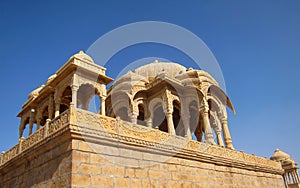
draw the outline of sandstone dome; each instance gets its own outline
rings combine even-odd
[[[81,51],[71,57],[72,59],[73,57],[86,62],[93,63],[95,62],[93,60],[89,55],[85,54],[81,49]]]
[[[290,154],[289,156],[287,153],[286,153],[278,149],[276,149],[274,153],[271,157],[270,159],[272,160],[279,161],[291,160]]]
[[[158,75],[162,73],[164,73],[169,77],[174,78],[179,74],[186,72],[187,68],[179,64],[171,62],[158,62],[156,59],[153,63],[147,64],[140,67],[134,70],[134,74],[135,73],[142,76],[146,78],[150,81],[152,80]]]

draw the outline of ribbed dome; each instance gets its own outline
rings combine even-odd
[[[158,75],[164,72],[165,73],[170,77],[175,78],[175,76],[184,72],[186,72],[186,67],[183,66],[179,64],[170,62],[158,62],[157,60],[152,63],[142,66],[136,69],[134,72],[146,78],[150,81],[156,77]]]
[[[80,52],[72,56],[71,59],[73,57],[79,59],[90,63],[94,63],[93,59],[91,57],[86,54],[81,50]]]

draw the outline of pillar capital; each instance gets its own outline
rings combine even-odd
[[[100,100],[101,101],[105,101],[107,96],[105,95],[101,95],[99,96]]]
[[[164,109],[164,113],[167,115],[172,115],[173,111],[173,108],[168,107]]]
[[[80,88],[78,87],[80,86],[73,84],[70,86],[72,91],[75,90],[76,91]]]
[[[227,116],[223,116],[222,118],[222,122],[227,122]]]
[[[209,107],[205,106],[201,106],[200,109],[200,111],[201,115],[207,113],[208,115],[209,111]]]

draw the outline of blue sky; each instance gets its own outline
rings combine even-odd
[[[226,84],[226,90],[234,105],[237,112],[236,117],[229,113],[229,124],[235,148],[250,153],[269,158],[275,149],[279,148],[288,153],[298,162],[300,162],[299,137],[300,127],[300,1],[170,1],[78,1],[0,1],[0,55],[1,67],[0,82],[2,88],[0,94],[1,101],[0,120],[0,150],[7,150],[18,142],[19,119],[15,117],[31,91],[45,82],[47,78],[66,62],[70,56],[82,49],[87,50],[90,45],[101,36],[109,31],[125,24],[141,21],[160,21],[172,23],[188,29],[202,39],[210,49],[218,61],[222,70]],[[137,59],[152,56],[160,57],[184,64],[189,64],[189,58],[180,51],[162,45],[150,44],[130,46],[114,56],[107,65],[109,76],[115,77],[125,65]]]

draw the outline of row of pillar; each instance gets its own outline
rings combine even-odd
[[[283,175],[284,181],[286,185],[287,188],[289,184],[296,184],[300,182],[299,177],[298,171],[296,170],[291,171],[293,172],[288,172]]]
[[[204,131],[205,142],[211,144],[215,144],[209,118],[209,109],[205,107],[200,111],[200,113],[203,125]],[[226,147],[232,149],[234,149],[232,143],[231,135],[230,134],[227,121],[227,117],[223,117],[222,122],[221,120],[223,134]],[[176,135],[173,119],[173,108],[168,108],[164,110],[167,122],[168,132],[171,135]],[[190,128],[190,115],[188,114],[182,114],[181,116],[183,123],[185,131],[185,135],[188,139],[192,139]],[[131,122],[135,124],[137,123],[138,112],[130,112],[129,114]],[[222,140],[221,130],[217,129],[216,134],[218,143],[220,146],[224,146],[223,139]],[[152,117],[150,117],[147,121],[147,125],[148,127],[152,127]]]
[[[29,131],[28,136],[32,134],[33,132],[33,126],[35,122],[35,118],[36,120],[36,125],[37,129],[39,129],[41,125],[41,121],[40,117],[36,119],[35,117],[36,115],[36,111],[35,109],[31,109],[30,113],[29,122]],[[72,94],[72,101],[75,107],[77,107],[77,95],[79,87],[80,86],[74,85],[71,86]],[[52,93],[49,98],[48,112],[49,114],[47,121],[51,120],[53,118],[53,114],[52,113],[54,96]],[[60,114],[60,109],[61,101],[60,99],[56,99],[55,102],[54,118],[58,117]],[[101,105],[101,109],[100,114],[105,116],[105,99],[107,99],[103,96],[101,96],[100,99]],[[88,111],[88,105],[86,108],[86,106],[82,108]],[[20,134],[20,137],[22,137],[22,134]]]

